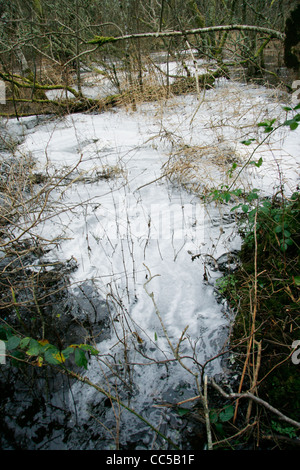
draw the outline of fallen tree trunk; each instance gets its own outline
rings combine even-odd
[[[12,76],[8,74],[0,72],[0,77],[5,81],[10,83],[18,88],[27,88],[31,89],[47,91],[56,90],[61,90],[70,92],[76,98],[81,98],[82,94],[72,87],[65,85],[61,84],[53,85],[43,85],[35,81],[31,81],[30,79],[14,74]]]

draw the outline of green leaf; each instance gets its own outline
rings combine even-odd
[[[240,207],[241,207],[241,204],[239,204],[237,205],[232,208],[231,207],[231,211],[235,211],[236,210]]]
[[[14,350],[11,354],[12,358],[12,365],[16,367],[20,367],[20,360],[24,360],[24,354],[23,352],[18,350]]]
[[[269,132],[273,130],[272,124],[277,120],[275,119],[271,119],[273,120],[267,120],[264,122],[258,123],[257,126],[260,127],[265,127],[264,133],[265,132]]]
[[[24,338],[20,341],[20,345],[19,345],[21,349],[23,349],[27,347],[29,343],[31,338],[30,337],[26,337]]]
[[[281,233],[282,231],[282,226],[278,225],[279,226],[276,226],[274,231],[276,232],[274,233]]]
[[[283,424],[275,422],[272,419],[271,426],[275,431],[281,433],[279,434],[284,434],[289,436],[290,438],[294,438],[297,436],[297,432],[295,428],[290,426],[284,426]]]
[[[58,350],[54,347],[49,347],[44,353],[44,357],[46,361],[50,364],[54,365],[58,365],[62,363],[62,361],[57,358],[57,354],[60,354]]]
[[[21,339],[17,336],[11,336],[8,340],[6,346],[7,350],[11,350],[15,349],[19,346]]]
[[[0,340],[2,340],[6,341],[8,337],[9,333],[9,331],[7,327],[2,325],[0,325]]]
[[[256,168],[257,167],[260,167],[262,165],[263,161],[262,157],[260,157],[258,161],[258,162],[255,163]]]
[[[213,424],[217,423],[218,419],[218,415],[216,411],[212,410],[211,410],[209,414],[209,418],[211,423]]]
[[[232,418],[234,414],[234,407],[230,405],[231,406],[226,407],[223,411],[222,410],[219,416],[220,421],[225,422],[229,421]]]
[[[290,126],[291,131],[292,130],[294,130],[298,127],[298,123],[300,119],[300,114],[298,114],[294,116],[293,119],[286,120],[283,124],[283,125]]]
[[[224,435],[224,431],[222,423],[218,422],[216,423],[215,424],[216,431],[222,435]]]
[[[81,344],[79,345],[80,349],[87,351],[88,351],[93,355],[98,355],[99,353],[99,351],[92,346],[87,344]]]
[[[158,337],[156,331],[154,335],[155,341],[159,340],[158,339]]]
[[[283,242],[285,243],[281,243],[281,249],[284,253],[286,251],[288,247],[287,243]]]
[[[73,347],[68,347],[62,351],[63,356],[67,359],[68,359],[70,355],[74,353],[74,351],[75,351]]]
[[[293,278],[296,285],[299,286],[300,286],[300,276],[294,276],[294,278]]]
[[[179,416],[183,416],[191,412],[190,411],[190,410],[186,408],[179,407],[178,406],[177,411],[179,415]]]
[[[254,218],[255,215],[257,211],[255,207],[254,209],[251,210],[248,214],[249,219]]]
[[[240,189],[236,189],[232,191],[232,195],[233,194],[238,197],[240,197],[242,194],[242,190]]]
[[[27,355],[32,356],[38,356],[40,353],[41,349],[41,345],[36,340],[31,338],[29,344],[29,348],[26,353]]]
[[[290,124],[290,128],[291,130],[295,130],[298,126],[298,124],[295,120],[294,122]]]
[[[249,210],[249,206],[247,205],[242,205],[242,209],[244,213],[247,213]]]
[[[253,199],[254,200],[258,199],[258,194],[257,194],[259,190],[258,189],[254,189],[248,194],[247,199],[250,203]]]
[[[62,352],[58,351],[57,353],[52,353],[53,357],[59,362],[57,363],[61,363],[65,362],[66,359]]]
[[[75,351],[75,362],[78,367],[84,367],[86,370],[87,368],[87,359],[84,351],[79,348],[76,348]]]
[[[225,192],[223,196],[223,199],[227,202],[229,202],[231,198],[231,194],[229,192]]]
[[[241,143],[248,146],[251,145],[252,142],[256,140],[252,138],[250,139],[249,139],[241,141]]]
[[[290,111],[294,109],[293,108],[284,106],[284,107],[281,108],[286,111]]]

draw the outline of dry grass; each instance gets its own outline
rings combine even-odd
[[[223,145],[213,146],[206,145],[202,146],[184,146],[171,155],[168,161],[164,166],[165,175],[175,184],[181,185],[186,189],[195,193],[204,195],[216,186],[216,182],[228,183],[230,178],[228,173],[233,163],[240,165],[241,161],[240,157],[237,153],[228,143]]]

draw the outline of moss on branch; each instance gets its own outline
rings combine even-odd
[[[115,42],[117,39],[113,37],[98,36],[94,36],[94,38],[89,41],[88,40],[88,44],[97,44],[100,46],[104,45],[105,44]]]

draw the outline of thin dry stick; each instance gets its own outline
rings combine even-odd
[[[204,379],[204,391],[203,402],[205,417],[206,426],[208,445],[208,450],[212,450],[213,448],[211,430],[209,414],[209,410],[207,396],[207,381],[208,383],[207,374]]]
[[[230,440],[234,439],[247,431],[248,429],[253,427],[257,425],[259,423],[256,421],[253,423],[249,424],[248,423],[246,427],[235,434],[227,438],[220,441],[215,442],[213,445],[219,445],[225,443],[226,443]]]
[[[154,404],[153,407],[158,408],[166,407],[171,408],[177,407],[190,402],[193,401],[198,400],[202,398],[202,395],[198,395],[193,397],[192,397],[179,402],[173,403],[172,403]]]
[[[257,356],[255,368],[254,373],[253,381],[251,389],[257,391],[257,383],[258,375],[260,367],[261,360],[261,356],[262,342],[256,342],[255,340],[255,342],[258,346]],[[253,401],[251,400],[249,403],[247,412],[246,417],[246,422],[248,422],[251,414]]]
[[[252,316],[252,322],[250,335],[246,358],[245,360],[241,378],[239,386],[238,393],[240,393],[243,385],[245,375],[248,364],[255,332],[255,325],[257,306],[257,235],[256,231],[257,217],[257,212],[255,213],[254,230],[255,249],[254,264],[255,275],[254,280],[254,300]],[[237,416],[239,400],[237,400],[233,419],[233,423],[235,423]]]

